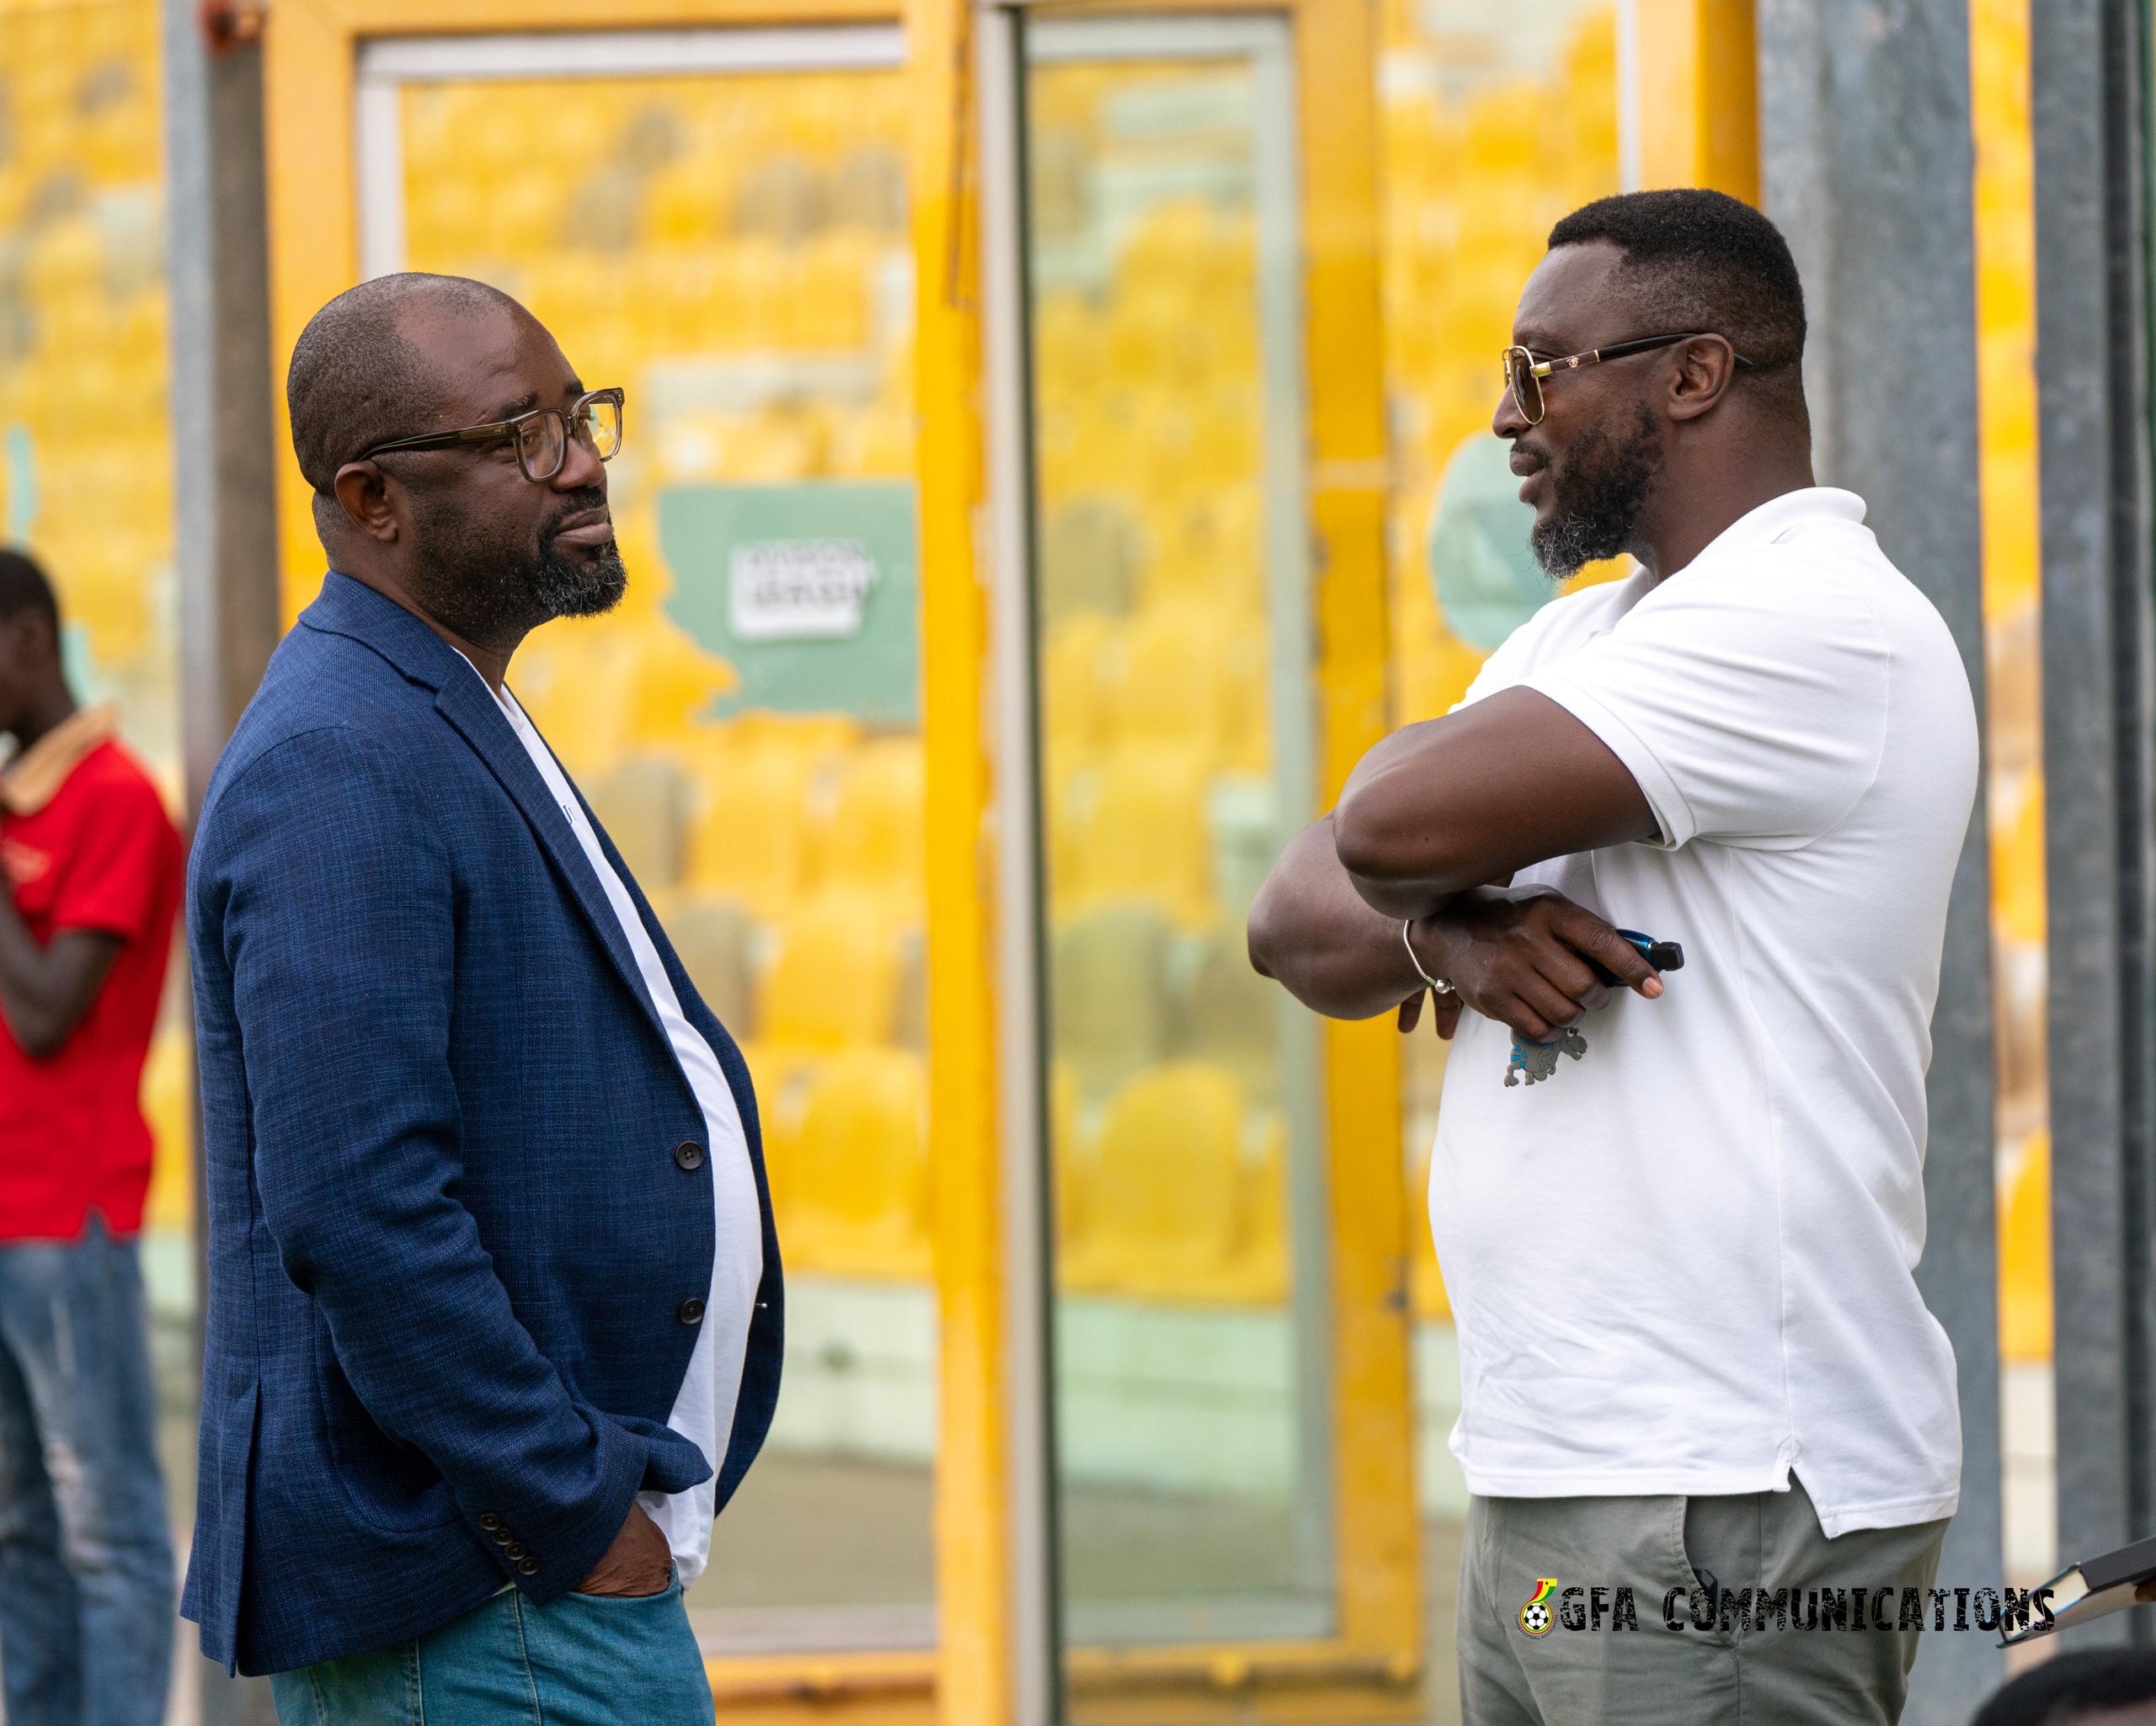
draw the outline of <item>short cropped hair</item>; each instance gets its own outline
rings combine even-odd
[[[60,611],[55,589],[41,568],[34,559],[22,551],[0,547],[0,623],[10,622],[28,611],[42,616],[57,636],[60,621]]]
[[[1737,380],[1765,389],[1801,412],[1801,366],[1806,330],[1803,292],[1796,264],[1783,234],[1764,214],[1738,199],[1711,189],[1693,188],[1642,191],[1606,197],[1587,205],[1560,221],[1549,234],[1550,248],[1607,241],[1624,254],[1621,278],[1635,295],[1641,317],[1652,326],[1636,333],[1696,331],[1721,333],[1752,366],[1737,370]]]
[[[435,399],[434,381],[419,349],[403,333],[407,314],[424,306],[476,315],[502,307],[521,310],[515,300],[488,285],[465,278],[414,272],[383,275],[362,283],[331,300],[311,318],[295,346],[286,384],[293,449],[302,472],[319,496],[331,495],[337,470],[373,444],[429,429],[422,422]]]

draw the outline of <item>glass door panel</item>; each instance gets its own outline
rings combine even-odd
[[[717,1529],[710,1568],[687,1600],[709,1654],[923,1648],[935,1642],[931,1478],[937,1446],[936,1323],[928,1241],[921,737],[913,492],[911,253],[906,228],[905,106],[898,31],[878,27],[372,44],[361,67],[362,215],[369,274],[401,267],[472,275],[503,286],[547,324],[587,382],[626,386],[627,437],[609,482],[631,589],[616,613],[543,629],[519,653],[510,679],[646,886],[706,1000],[743,1041],[757,1090],[789,1279],[786,1391],[768,1448]]]
[[[1334,1629],[1324,1172],[1317,1025],[1247,964],[1243,930],[1251,898],[1282,842],[1313,816],[1311,636],[1289,35],[1282,19],[1055,19],[1025,26],[1023,93],[1046,1010],[1044,1060],[1055,1220],[1053,1400],[1064,1642],[1073,1648],[1321,1638]]]

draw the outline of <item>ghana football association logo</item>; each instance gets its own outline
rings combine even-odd
[[[1518,1620],[1522,1630],[1530,1636],[1540,1637],[1548,1634],[1555,1622],[1555,1613],[1549,1602],[1558,1585],[1558,1579],[1539,1579],[1534,1585],[1534,1590],[1519,1611]]]

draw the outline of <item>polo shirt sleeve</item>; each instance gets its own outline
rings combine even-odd
[[[1486,658],[1460,700],[1446,711],[1454,714],[1490,695],[1520,683],[1524,668],[1531,661],[1531,643],[1547,615],[1546,606],[1524,621]]]
[[[133,944],[147,937],[162,906],[169,902],[176,846],[172,825],[154,790],[147,785],[115,783],[102,786],[80,807],[61,869],[49,924],[53,931],[100,931]]]
[[[1885,633],[1854,573],[1773,546],[1729,568],[1683,580],[1641,600],[1609,631],[1522,680],[1586,724],[1630,770],[1654,812],[1666,850],[1702,839],[1774,849],[1796,848],[1829,831],[1848,815],[1877,775],[1886,731],[1889,657]]]

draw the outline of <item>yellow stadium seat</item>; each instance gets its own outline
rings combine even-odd
[[[1061,771],[1090,764],[1107,743],[1113,715],[1107,663],[1118,635],[1115,623],[1096,611],[1078,611],[1049,626],[1043,653],[1041,700],[1045,748],[1050,762]]]
[[[1165,976],[1170,931],[1159,912],[1143,903],[1111,903],[1058,922],[1053,938],[1050,1018],[1054,1044],[1061,1073],[1087,1099],[1102,1097],[1167,1056],[1169,1021]]]
[[[1115,742],[1124,750],[1167,748],[1193,752],[1211,763],[1229,754],[1237,728],[1248,725],[1247,687],[1254,673],[1262,690],[1267,669],[1262,633],[1225,625],[1217,610],[1190,601],[1147,607],[1123,632],[1113,695]]]
[[[921,1058],[905,1051],[861,1047],[831,1055],[817,1064],[789,1149],[786,1238],[789,1266],[830,1273],[921,1280],[930,1272],[926,1079]]]
[[[1207,807],[1208,767],[1203,757],[1190,751],[1148,748],[1116,751],[1096,773],[1077,775],[1065,790],[1059,823],[1069,823],[1067,847],[1058,846],[1071,876],[1066,887],[1073,909],[1118,899],[1151,903],[1188,926],[1207,923],[1214,898]]]
[[[1278,1089],[1281,1017],[1289,1000],[1277,983],[1258,974],[1250,962],[1245,931],[1238,923],[1207,930],[1187,940],[1169,971],[1168,1050],[1176,1058],[1215,1066],[1235,1075],[1247,1098],[1263,1104],[1274,1100]]]
[[[894,897],[917,897],[921,891],[925,850],[924,766],[921,743],[917,738],[889,738],[867,743],[847,757],[836,770],[835,791],[829,808],[812,827],[812,878],[817,887],[857,890]]]
[[[1284,1279],[1283,1189],[1278,1186],[1282,1143],[1277,1115],[1246,1121],[1241,1089],[1229,1073],[1198,1063],[1171,1063],[1132,1079],[1109,1104],[1089,1173],[1093,1200],[1089,1228],[1063,1260],[1064,1281],[1070,1288],[1167,1299],[1261,1304],[1278,1299]],[[1267,1204],[1268,1180],[1277,1201]]]
[[[652,755],[626,759],[585,787],[585,796],[596,818],[647,892],[670,889],[680,882],[684,872],[689,784],[674,762]]]
[[[813,785],[857,731],[851,722],[790,723],[776,716],[745,716],[719,729],[699,755],[702,796],[690,840],[689,882],[699,889],[738,899],[761,916],[792,903],[805,886],[808,807]]]
[[[821,1051],[892,1042],[898,1025],[899,983],[905,921],[904,912],[887,899],[852,894],[821,895],[776,919],[772,925],[776,950],[756,983],[755,1022],[759,1042]]]
[[[1112,498],[1081,496],[1061,503],[1049,513],[1041,535],[1041,605],[1050,631],[1086,612],[1118,618],[1131,611],[1135,600],[1139,571],[1145,562],[1144,548],[1127,508]]]
[[[752,1036],[752,962],[753,921],[744,907],[734,901],[705,895],[678,892],[654,903],[654,908],[683,967],[704,1002],[738,1041]]]

